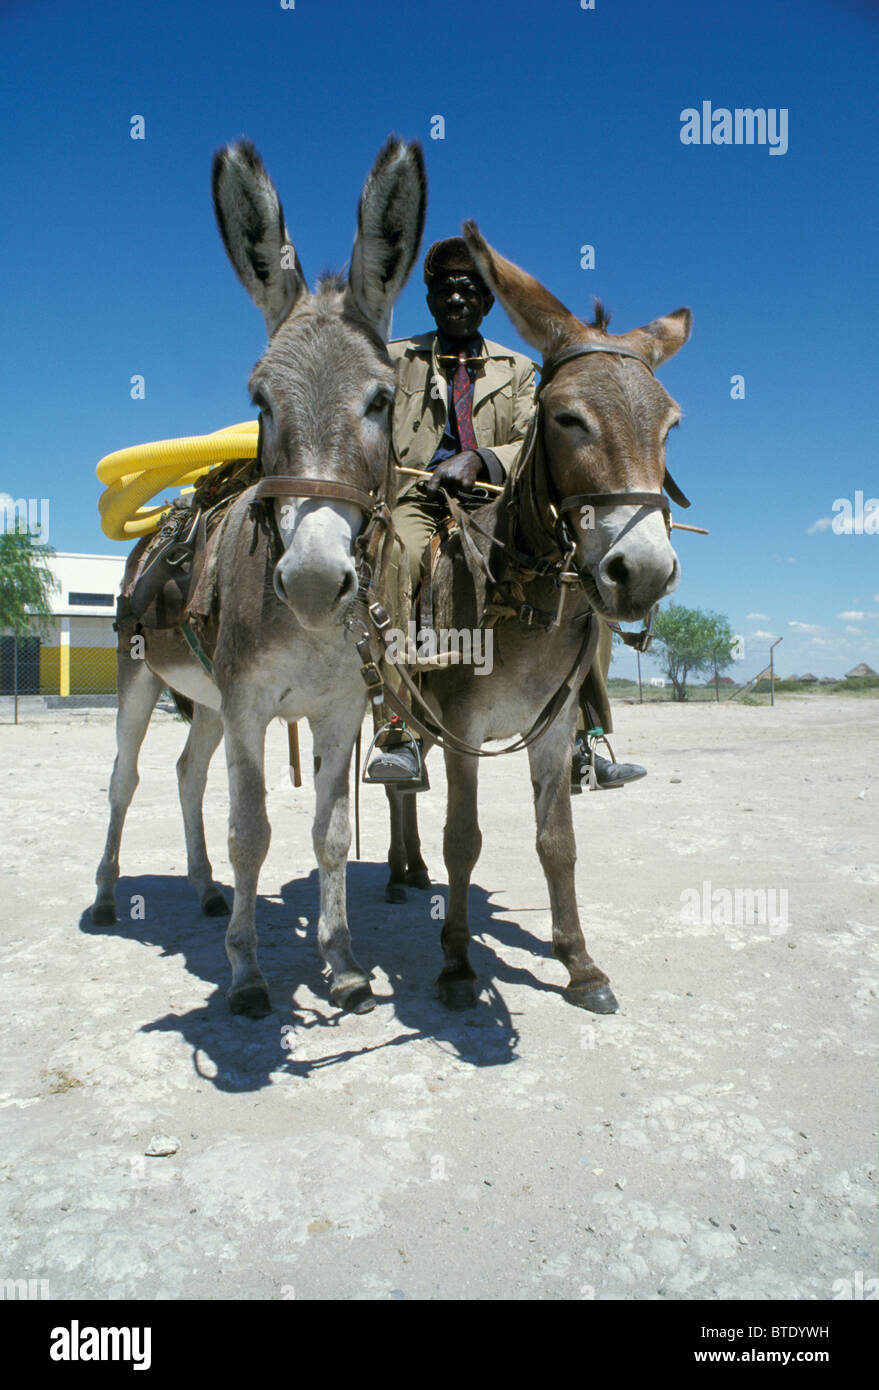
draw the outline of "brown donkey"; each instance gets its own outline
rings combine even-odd
[[[471,514],[476,525],[456,534],[440,557],[433,578],[435,629],[480,629],[494,611],[496,656],[490,673],[459,664],[426,675],[423,688],[428,706],[453,736],[445,740],[448,798],[444,845],[450,897],[441,936],[445,961],[438,983],[441,996],[450,1007],[467,1007],[477,1000],[476,978],[469,961],[468,888],[482,843],[477,814],[478,759],[461,749],[531,731],[528,747],[537,823],[537,849],[550,891],[554,953],[570,973],[565,995],[575,1005],[601,1014],[618,1008],[607,977],[587,953],[578,914],[574,874],[576,852],[570,805],[570,769],[579,684],[594,653],[597,623],[590,614],[626,622],[644,619],[657,602],[677,587],[681,568],[670,542],[669,503],[663,495],[666,437],[682,413],[652,373],[688,340],[691,312],[684,308],[620,337],[606,333],[602,314],[590,326],[576,318],[536,280],[491,249],[471,222],[463,231],[481,274],[523,337],[543,354],[542,381],[531,432],[498,500]],[[405,883],[407,862],[416,882],[421,869],[414,796],[392,795],[391,883]],[[558,714],[547,726],[547,706]]]
[[[124,818],[137,783],[137,756],[157,697],[165,683],[195,703],[195,717],[178,769],[190,880],[210,916],[228,910],[212,876],[204,841],[202,803],[209,760],[224,735],[230,787],[229,852],[235,879],[234,904],[225,942],[233,977],[229,997],[233,1011],[259,1017],[271,1011],[268,989],[257,963],[255,909],[258,876],[269,845],[264,772],[265,731],[272,718],[308,719],[314,736],[316,809],[313,836],[320,878],[318,945],[332,972],[331,998],[343,1008],[363,1013],[374,1005],[368,978],[353,956],[346,915],[345,872],[350,836],[348,793],[351,754],[367,701],[358,658],[342,623],[358,591],[357,540],[392,498],[390,424],[395,375],[385,345],[392,306],[416,260],[425,218],[426,185],[421,147],[391,138],[381,151],[362,190],[349,277],[325,277],[310,294],[288,234],[279,197],[253,146],[246,141],[218,152],[213,169],[214,204],[221,234],[234,269],[265,318],[270,342],[249,378],[251,397],[261,413],[264,481],[259,484],[273,518],[273,543],[253,526],[253,487],[231,505],[216,542],[214,609],[202,645],[214,675],[195,657],[181,629],[146,632],[146,660],[132,660],[133,623],[120,628],[117,756],[110,785],[110,822],[92,914],[99,926],[115,922],[114,893]]]

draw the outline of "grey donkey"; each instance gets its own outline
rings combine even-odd
[[[137,759],[155,702],[165,684],[194,703],[193,722],[177,767],[190,879],[208,916],[229,911],[213,879],[204,839],[202,804],[209,760],[224,736],[230,788],[229,853],[234,872],[234,901],[225,941],[232,972],[229,1000],[232,1011],[260,1018],[271,1011],[269,991],[258,965],[255,904],[259,875],[270,841],[264,774],[265,731],[272,718],[308,719],[313,734],[316,808],[312,835],[320,876],[319,948],[332,974],[331,999],[342,1008],[363,1013],[375,1006],[368,977],[352,953],[346,910],[345,869],[350,840],[348,798],[352,750],[367,701],[358,660],[342,624],[359,585],[353,547],[365,514],[355,502],[317,496],[278,496],[271,500],[281,553],[276,562],[268,536],[260,532],[255,550],[250,488],[230,507],[215,547],[215,611],[202,643],[213,666],[213,680],[178,629],[145,631],[145,660],[134,659],[130,624],[119,631],[117,754],[109,789],[110,823],[91,916],[99,926],[115,922],[115,890],[123,822],[138,780]],[[280,199],[253,145],[244,141],[218,151],[213,166],[214,206],[223,242],[239,278],[265,318],[270,343],[250,375],[249,390],[262,418],[262,455],[265,474],[324,480],[378,496],[391,486],[391,412],[396,382],[386,345],[392,307],[418,256],[426,209],[426,181],[420,145],[391,138],[381,150],[362,190],[348,278],[324,276],[311,294],[287,231]]]

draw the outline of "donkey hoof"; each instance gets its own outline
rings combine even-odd
[[[476,981],[471,979],[447,978],[440,976],[436,983],[440,999],[448,1009],[458,1011],[474,1007],[477,1003],[479,992]]]
[[[389,903],[400,904],[407,902],[407,896],[406,887],[401,883],[393,881],[389,881],[385,888],[385,901]]]
[[[407,871],[406,878],[406,884],[414,888],[425,890],[431,886],[431,882],[427,868],[420,868]]]
[[[96,904],[91,908],[91,919],[94,925],[101,927],[113,926],[117,921],[117,916],[115,908],[112,904]]]
[[[345,1011],[357,1014],[364,1014],[373,1010],[376,1002],[368,982],[364,981],[344,987],[331,989],[331,1001]]]
[[[213,890],[205,896],[202,902],[202,910],[203,914],[209,917],[217,917],[228,916],[230,909],[223,895],[217,890]]]
[[[617,1012],[619,1008],[618,1002],[609,984],[605,984],[596,988],[574,987],[568,987],[564,992],[567,1000],[575,1006],[599,1014],[609,1014]]]
[[[266,985],[249,985],[238,989],[230,991],[228,995],[229,1006],[232,1013],[253,1018],[262,1018],[273,1012]]]

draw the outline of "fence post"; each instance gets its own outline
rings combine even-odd
[[[771,695],[771,706],[774,707],[774,647],[780,643],[784,638],[780,638],[770,645],[770,673]]]
[[[70,618],[62,615],[61,620],[59,666],[59,695],[65,697],[70,696]]]

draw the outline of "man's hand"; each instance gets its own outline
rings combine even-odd
[[[436,493],[441,486],[451,495],[455,496],[463,489],[471,487],[481,475],[486,478],[487,474],[481,456],[475,450],[465,450],[442,461],[432,470],[430,479],[424,486],[429,493]]]

